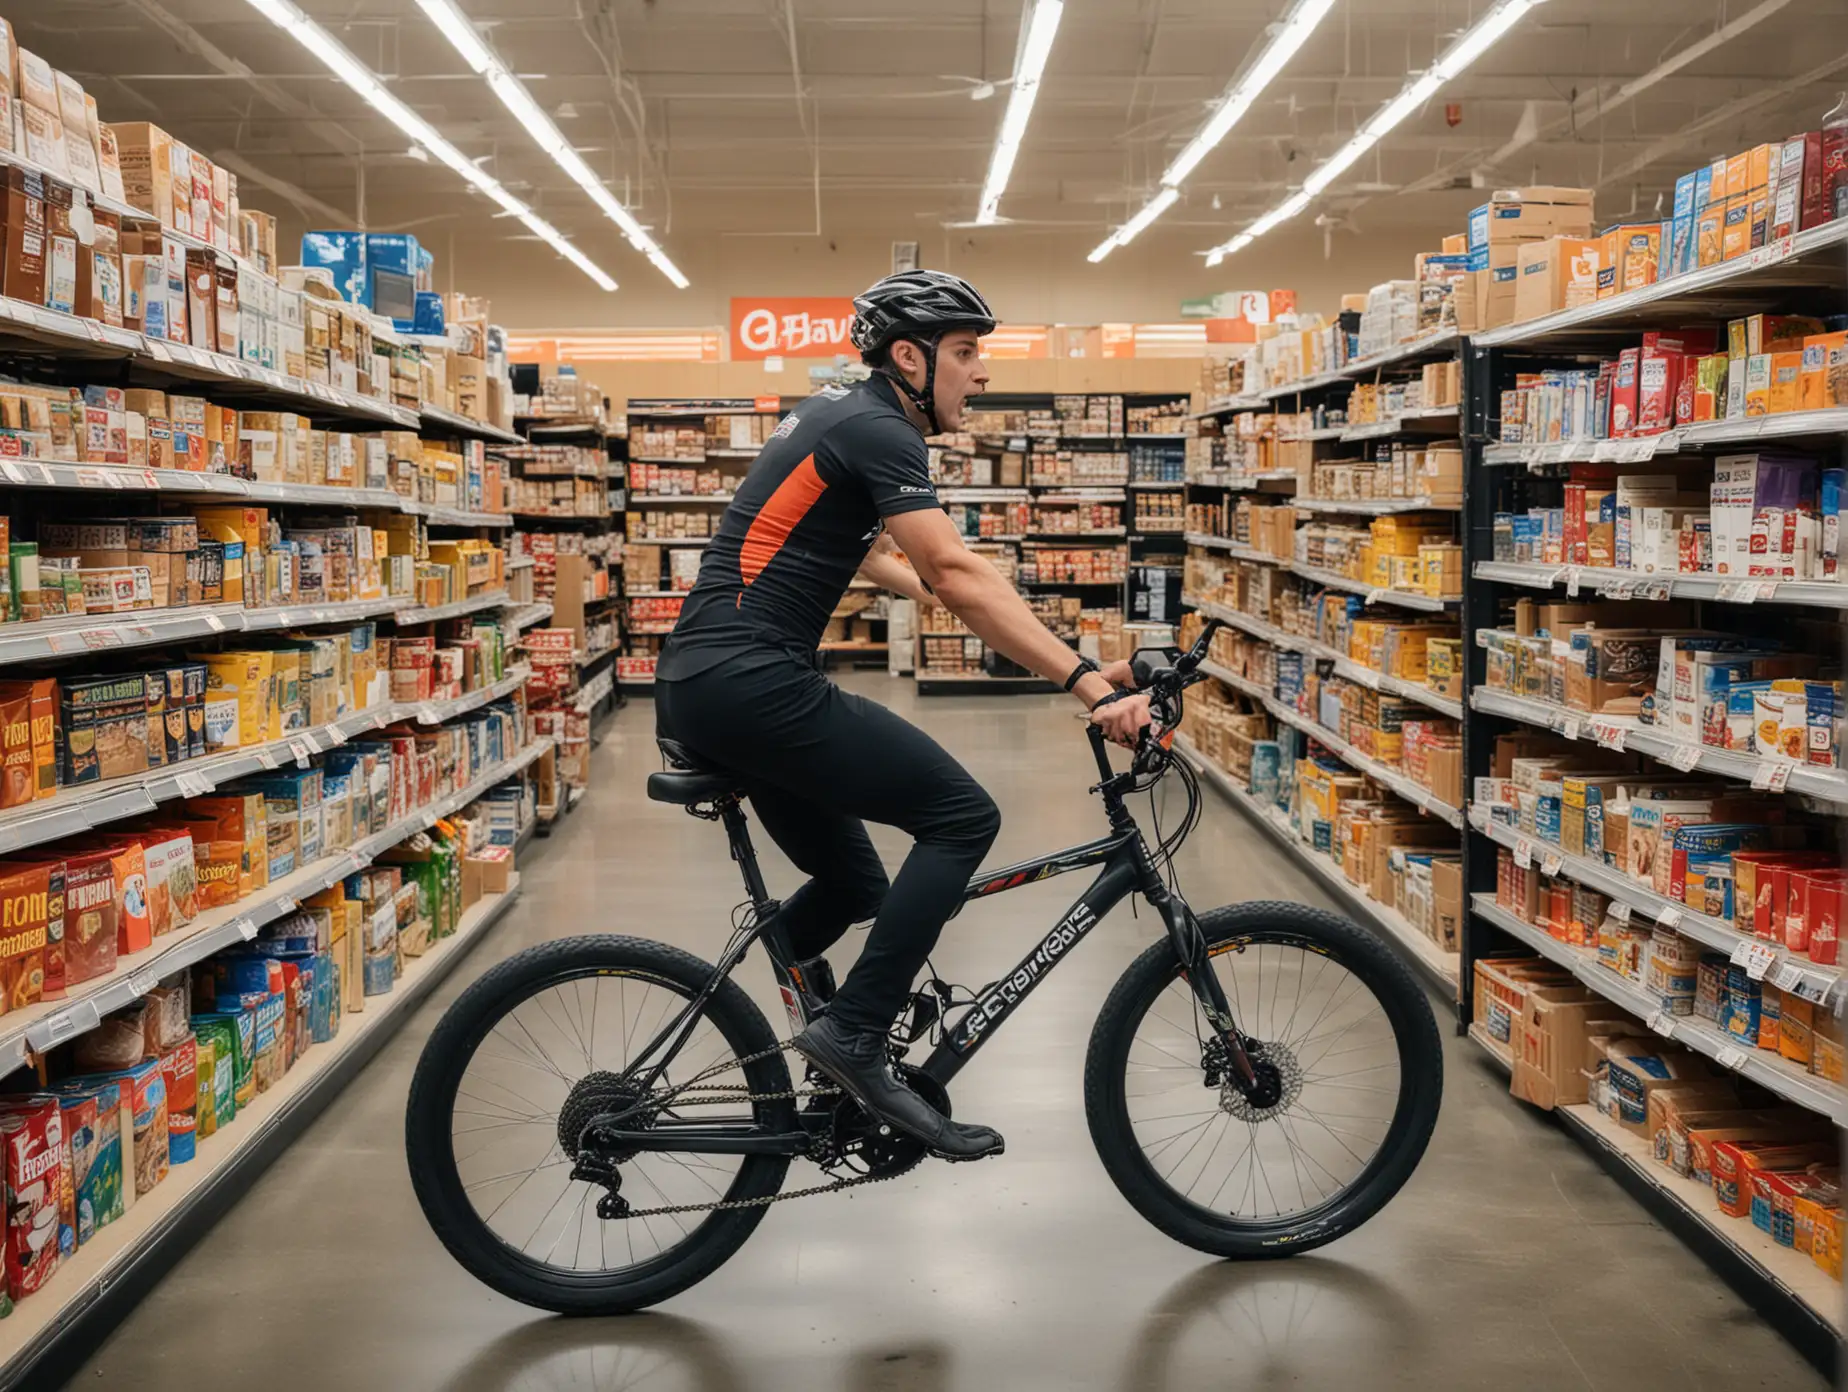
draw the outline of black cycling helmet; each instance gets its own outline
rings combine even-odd
[[[994,332],[996,317],[979,292],[963,278],[942,271],[914,270],[885,277],[853,300],[856,312],[848,334],[865,361],[907,395],[929,421],[933,434],[939,429],[933,400],[937,348],[942,335],[953,330],[972,330],[980,336]],[[899,339],[911,340],[923,351],[927,366],[925,384],[920,391],[887,365],[885,350]]]

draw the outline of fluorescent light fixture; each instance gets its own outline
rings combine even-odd
[[[1118,246],[1125,245],[1177,201],[1180,191],[1173,187],[1165,187],[1134,216],[1098,245],[1087,258],[1092,263],[1099,262]]]
[[[434,128],[388,91],[380,80],[344,47],[289,0],[247,0],[254,9],[290,35],[408,137],[493,200],[594,281],[603,291],[615,291],[616,282],[556,230],[436,132]]]
[[[1095,249],[1087,259],[1097,263],[1117,247],[1125,245],[1172,203],[1178,186],[1228,134],[1333,7],[1334,0],[1300,0],[1276,29],[1258,59],[1231,83],[1202,128],[1172,161],[1160,179],[1164,188],[1148,204]]]
[[[1063,12],[1063,0],[1028,0],[1030,7],[1024,23],[1024,37],[1018,53],[1008,101],[981,196],[976,223],[984,226],[998,221],[998,203],[1005,190],[1036,99],[1037,91]],[[419,0],[419,4],[436,3],[442,0]]]
[[[489,46],[454,0],[417,0],[418,5],[476,72],[485,76],[492,91],[547,155],[584,190],[603,213],[619,226],[630,245],[642,254],[677,288],[686,289],[689,282],[649,233],[576,152],[568,140],[524,85]]]
[[[1345,144],[1306,177],[1301,189],[1234,237],[1205,253],[1207,267],[1215,267],[1262,235],[1301,213],[1309,203],[1399,124],[1428,101],[1448,81],[1465,70],[1541,0],[1501,0],[1480,21],[1464,33],[1438,59],[1429,71],[1415,76]]]

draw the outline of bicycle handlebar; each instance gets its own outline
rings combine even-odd
[[[1160,749],[1164,757],[1173,730],[1179,726],[1182,708],[1181,691],[1201,679],[1196,670],[1205,659],[1216,632],[1229,626],[1223,619],[1209,617],[1193,646],[1184,653],[1177,648],[1160,651],[1160,665],[1139,653],[1130,662],[1137,689],[1150,695],[1151,726],[1144,730],[1136,748],[1131,776],[1153,771],[1150,749]],[[1090,730],[1101,773],[1110,778],[1101,733],[1094,724]],[[1158,728],[1164,733],[1158,737],[1154,733]]]

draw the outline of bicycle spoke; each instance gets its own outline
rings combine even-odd
[[[1179,974],[1150,1001],[1133,1034],[1124,1074],[1125,1097],[1135,1141],[1157,1177],[1177,1194],[1232,1219],[1265,1224],[1285,1223],[1331,1202],[1359,1180],[1387,1140],[1402,1082],[1393,1027],[1368,983],[1338,958],[1284,941],[1259,941],[1213,956],[1212,965],[1242,1030],[1261,1045],[1251,1055],[1271,1088],[1272,1106],[1257,1106],[1231,1082],[1207,1088],[1204,1055],[1189,1057],[1209,1036],[1186,1022],[1198,1010],[1192,989]],[[1190,1004],[1170,1001],[1177,992]]]

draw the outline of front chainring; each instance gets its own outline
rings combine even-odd
[[[819,1138],[811,1158],[829,1175],[882,1179],[894,1178],[913,1169],[929,1152],[924,1143],[872,1117],[852,1098],[844,1093],[831,1100],[832,1124]],[[946,1117],[952,1115],[949,1096],[941,1084],[918,1067],[896,1061],[891,1065],[895,1076]]]

